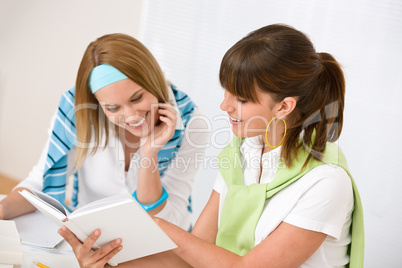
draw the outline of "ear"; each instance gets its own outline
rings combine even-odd
[[[294,97],[287,97],[280,102],[275,105],[277,105],[276,110],[275,116],[278,118],[283,118],[287,116],[289,114],[295,109],[297,101],[296,100]]]

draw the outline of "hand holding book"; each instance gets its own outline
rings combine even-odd
[[[35,192],[35,196],[29,192],[24,190],[20,193],[39,210],[48,217],[60,227],[66,226],[79,240],[83,242],[87,240],[96,229],[99,229],[102,233],[93,245],[94,249],[102,247],[108,244],[116,238],[121,238],[123,249],[108,262],[112,267],[119,263],[149,255],[172,249],[177,247],[148,214],[132,197],[129,193],[125,194],[104,198],[81,207],[70,214],[57,200],[41,192]]]
[[[95,265],[100,267],[104,267],[123,247],[121,246],[122,240],[120,239],[116,239],[103,246],[101,250],[91,251],[91,249],[101,235],[101,231],[99,229],[95,230],[83,244],[76,237],[69,229],[65,227],[60,228],[58,232],[72,247],[75,255],[76,255],[81,267],[85,267]]]

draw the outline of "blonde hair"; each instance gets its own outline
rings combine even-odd
[[[79,169],[83,164],[88,153],[88,146],[94,133],[94,146],[91,153],[95,154],[99,147],[104,133],[105,135],[105,141],[104,146],[108,146],[109,136],[109,124],[97,100],[89,88],[89,77],[93,68],[102,64],[108,64],[116,68],[130,79],[155,96],[159,102],[168,102],[168,84],[159,65],[156,60],[150,52],[141,42],[130,36],[116,33],[105,35],[90,43],[85,52],[78,71],[76,82],[75,103],[75,107],[77,138],[76,152],[74,162],[76,169]]]

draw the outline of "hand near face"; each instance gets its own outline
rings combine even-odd
[[[162,122],[158,125],[155,125],[154,129],[150,133],[148,136],[141,138],[141,154],[147,154],[158,153],[160,149],[164,147],[167,142],[173,137],[175,130],[177,119],[177,113],[171,104],[167,103],[158,103],[158,111],[159,117],[158,119]]]
[[[75,255],[79,263],[81,268],[92,268],[111,267],[107,263],[110,259],[118,253],[122,248],[121,244],[122,240],[120,239],[116,239],[101,248],[94,251],[91,249],[96,241],[100,237],[101,233],[100,230],[95,230],[85,242],[81,243],[73,233],[69,229],[64,226],[58,230],[58,233],[69,243],[72,248]]]

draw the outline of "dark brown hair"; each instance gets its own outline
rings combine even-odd
[[[295,109],[286,117],[288,128],[282,147],[281,155],[287,166],[291,166],[292,158],[297,156],[297,152],[302,148],[309,148],[310,154],[305,163],[306,166],[311,157],[321,160],[327,141],[333,142],[337,140],[342,131],[345,87],[345,82],[343,72],[337,61],[329,53],[316,53],[313,45],[307,36],[301,32],[287,25],[275,24],[264,27],[252,32],[238,42],[226,52],[222,60],[219,77],[221,85],[232,94],[252,102],[258,103],[257,88],[271,95],[276,103],[287,97],[295,97],[297,101]]]

